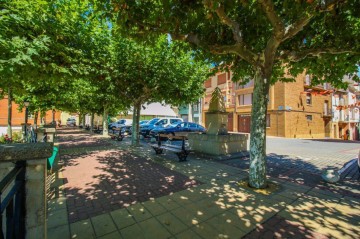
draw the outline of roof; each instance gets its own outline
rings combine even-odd
[[[141,115],[161,116],[177,117],[175,116],[177,116],[175,112],[172,109],[170,105],[167,105],[159,103],[153,103],[149,104],[144,104],[142,108],[141,109]],[[132,114],[133,112],[131,109],[128,113],[128,114]],[[145,106],[145,110],[144,108]]]

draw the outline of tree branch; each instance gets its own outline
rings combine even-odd
[[[234,21],[226,15],[223,4],[217,3],[218,5],[219,6],[214,9],[214,2],[210,0],[204,0],[203,3],[205,7],[211,11],[214,11],[217,15],[222,23],[228,26],[232,30],[234,39],[237,43],[242,42],[242,33],[240,29],[240,25],[235,21]]]
[[[215,12],[219,19],[221,23],[229,27],[232,31],[234,39],[236,43],[233,45],[221,45],[223,46],[215,45],[209,46],[210,50],[213,54],[236,54],[249,63],[255,66],[259,64],[256,59],[257,59],[257,55],[247,48],[246,43],[244,45],[242,32],[240,28],[240,24],[230,18],[225,12],[224,5],[218,2],[216,3],[212,0],[203,0],[204,7],[210,11]],[[187,38],[188,42],[190,40],[194,43],[198,42],[198,38],[193,36],[189,37]]]
[[[273,1],[271,0],[259,0],[259,2],[261,5],[263,11],[266,15],[267,17],[274,29],[274,35],[277,39],[281,40],[282,36],[283,37],[285,29],[284,25],[281,19],[277,14],[275,11]]]
[[[244,47],[244,45],[240,43],[237,43],[233,45],[227,45],[221,46],[217,45],[209,46],[210,47],[210,51],[214,54],[220,54],[218,55],[227,54],[235,54],[239,56],[246,61],[251,64],[255,66],[259,65],[257,61],[256,62],[257,55],[252,52]]]
[[[321,12],[328,11],[334,8],[335,5],[339,3],[344,2],[344,0],[321,0],[321,3],[318,5],[314,3],[310,6],[310,10],[305,12],[305,16],[301,17],[298,21],[292,24],[285,28],[285,34],[282,41],[284,41],[295,36],[298,33],[303,30],[303,29],[311,20],[316,14],[317,12]]]
[[[279,59],[281,60],[285,60],[295,62],[301,61],[307,57],[319,57],[320,55],[329,54],[333,54],[333,55],[349,53],[353,54],[360,55],[360,52],[355,52],[351,50],[341,49],[342,50],[331,48],[321,48],[319,49],[309,49],[302,51],[298,52],[292,51],[284,51],[280,53]]]

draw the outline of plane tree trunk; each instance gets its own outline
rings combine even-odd
[[[132,145],[134,146],[138,146],[140,145],[139,128],[140,115],[141,107],[141,102],[135,102],[133,106],[133,114],[132,131]]]
[[[8,137],[12,138],[12,91],[10,87],[8,90],[8,112],[7,127],[7,131]]]
[[[270,84],[270,79],[266,75],[262,69],[257,69],[254,79],[254,87],[252,104],[251,121],[250,148],[250,156],[249,179],[249,186],[256,188],[263,188],[267,187],[266,176],[266,172],[267,168],[266,163],[266,119],[268,99],[268,95]]]
[[[107,136],[108,134],[108,111],[106,107],[104,108],[103,117],[103,136]]]

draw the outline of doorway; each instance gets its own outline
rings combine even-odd
[[[238,118],[238,132],[249,133],[250,133],[251,121],[251,116],[249,115],[239,115]]]

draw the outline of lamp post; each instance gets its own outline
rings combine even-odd
[[[52,111],[52,123],[55,127],[56,126],[55,117],[56,110],[54,108]]]
[[[31,103],[27,100],[24,101],[25,111],[25,122],[24,129],[25,135],[24,133],[25,137],[25,142],[27,139],[27,132],[28,116],[28,108],[30,104]]]

